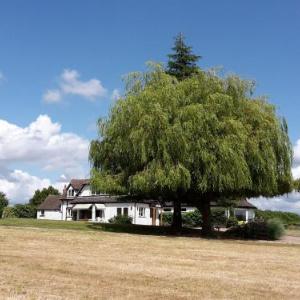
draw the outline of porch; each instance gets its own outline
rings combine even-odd
[[[105,205],[103,204],[75,204],[73,208],[72,207],[73,213],[74,211],[73,216],[75,216],[75,220],[80,221],[100,222],[104,222],[105,220]]]

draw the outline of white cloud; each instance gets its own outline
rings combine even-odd
[[[300,193],[296,192],[292,192],[292,193],[285,195],[272,198],[266,198],[262,197],[249,199],[249,201],[260,209],[265,210],[274,210],[287,211],[294,212],[300,214]]]
[[[100,80],[94,78],[87,81],[80,80],[80,75],[77,70],[73,70],[65,69],[60,76],[59,81],[59,89],[49,90],[43,95],[43,100],[48,103],[53,103],[61,101],[64,95],[73,95],[80,96],[84,98],[92,101],[98,98],[103,97],[107,95],[107,90],[103,86]]]
[[[13,162],[35,162],[40,164],[43,169],[51,170],[55,169],[64,168],[66,171],[71,170],[78,169],[81,163],[87,160],[89,143],[88,141],[73,133],[65,133],[61,132],[61,125],[58,123],[53,123],[51,119],[46,115],[40,115],[37,119],[28,126],[23,128],[8,122],[4,120],[0,120],[0,161],[1,165]]]
[[[58,90],[47,90],[43,96],[43,100],[48,103],[56,103],[61,101],[62,97],[61,92]]]
[[[33,176],[26,172],[19,170],[15,170],[10,172],[6,178],[0,178],[1,191],[5,193],[10,201],[11,204],[22,203],[26,203],[34,194],[35,190],[40,189],[47,187],[51,185],[58,189],[61,192],[65,183],[63,182],[58,182],[52,183],[49,179]]]
[[[121,97],[120,93],[118,89],[114,89],[111,96],[111,100],[116,101]]]
[[[294,178],[296,179],[300,178],[300,138],[296,143],[293,149],[294,151],[294,157],[293,166],[292,170]]]
[[[50,182],[48,179],[42,179],[32,176],[25,172],[21,171],[10,171],[11,165],[20,164],[26,164],[30,166],[35,166],[44,171],[58,172],[64,174],[65,178],[76,177],[78,178],[86,176],[88,167],[88,155],[89,141],[73,133],[68,133],[62,132],[60,123],[53,123],[49,116],[45,115],[41,115],[33,122],[25,127],[20,127],[16,125],[0,119],[0,189],[9,192],[13,200],[19,199],[19,196],[30,192],[38,186],[48,186]],[[26,178],[32,178],[28,182],[32,179],[33,188],[25,187],[23,192],[22,182],[27,184]],[[61,177],[59,182],[63,182],[63,177]],[[19,180],[20,184],[16,184]]]

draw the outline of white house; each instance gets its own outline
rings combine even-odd
[[[95,222],[107,222],[112,218],[118,215],[126,215],[132,218],[132,223],[142,225],[161,225],[160,215],[164,212],[173,212],[173,202],[166,202],[162,205],[156,200],[135,200],[126,196],[114,196],[103,194],[96,194],[92,192],[89,179],[72,179],[70,183],[64,189],[63,194],[58,196],[54,195],[49,195],[41,205],[37,208],[37,219],[62,220],[85,220]],[[255,207],[245,199],[239,202],[237,206],[233,209],[233,213],[239,220],[248,221],[255,218]],[[182,205],[182,212],[188,212],[196,209],[193,205],[187,203]],[[230,211],[226,209],[226,216],[230,217]],[[215,202],[211,206],[218,206]]]
[[[159,225],[160,223],[159,217],[161,212],[161,207],[158,201],[154,200],[141,200],[137,201],[124,196],[113,196],[102,194],[96,194],[92,193],[88,179],[73,179],[65,188],[62,196],[49,195],[42,204],[38,207],[37,214],[37,219],[66,220],[86,220],[94,222],[107,222],[116,215],[126,215],[132,218],[133,224],[148,225]]]

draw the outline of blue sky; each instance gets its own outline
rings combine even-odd
[[[123,93],[122,76],[132,71],[144,70],[146,60],[165,62],[173,42],[173,37],[179,32],[184,32],[188,44],[192,45],[195,53],[204,56],[199,65],[205,69],[216,66],[223,66],[225,72],[232,72],[257,81],[257,94],[268,95],[271,102],[277,105],[279,113],[287,118],[291,140],[299,152],[297,142],[300,138],[300,126],[298,121],[300,108],[299,94],[300,80],[300,1],[180,1],[176,0],[154,1],[91,1],[70,0],[36,1],[31,0],[23,1],[7,0],[0,3],[0,85],[2,133],[14,136],[20,144],[8,139],[0,139],[0,182],[13,201],[24,201],[33,188],[44,184],[62,182],[64,178],[88,175],[88,166],[85,151],[89,140],[96,136],[95,123],[98,117],[106,115],[112,103],[112,94]],[[56,153],[48,144],[41,148],[37,142],[35,149],[27,149],[36,138],[35,124],[53,130],[43,137],[43,143],[51,136],[58,148]],[[59,160],[54,162],[54,156],[64,152],[62,144],[71,147],[76,141],[82,146],[81,150],[66,150],[64,155],[76,161],[79,165],[59,167]],[[17,182],[23,175],[29,182],[34,176],[37,185],[29,187],[27,193],[11,191],[16,187],[10,182]],[[16,151],[13,146],[1,146],[1,140],[19,147]],[[300,167],[300,157],[294,167]],[[23,135],[23,139],[18,138],[18,134]]]

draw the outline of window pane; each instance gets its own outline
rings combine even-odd
[[[123,211],[123,214],[126,216],[128,216],[128,208],[126,206]]]
[[[117,208],[117,215],[121,215],[122,213],[122,208]]]

